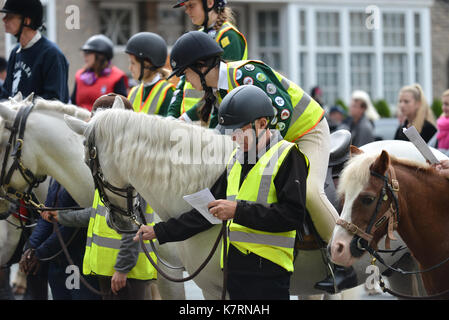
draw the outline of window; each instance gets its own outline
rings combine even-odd
[[[299,13],[299,24],[300,30],[299,35],[300,37],[299,42],[301,46],[306,46],[307,44],[307,36],[306,27],[307,23],[306,18],[306,12],[303,10],[302,9]]]
[[[306,88],[310,86],[309,85],[307,82],[306,71],[307,73],[307,53],[301,52],[299,55],[299,84],[302,88]]]
[[[421,47],[421,31],[420,33],[421,27],[420,13],[415,13],[414,16],[414,35],[415,47]]]
[[[383,36],[384,46],[389,47],[405,47],[405,15],[401,13],[383,13]]]
[[[323,100],[326,105],[333,105],[338,98],[342,98],[341,94],[339,77],[342,74],[341,69],[341,55],[337,54],[326,54],[319,53],[317,56],[317,80],[318,84],[323,90]]]
[[[397,99],[399,91],[407,82],[408,77],[407,72],[407,54],[384,54],[383,60],[384,60],[383,72],[384,98],[391,106],[395,106],[397,103]]]
[[[335,47],[340,46],[340,24],[339,13],[335,12],[317,12],[316,14],[317,46],[331,46]]]
[[[104,34],[110,38],[117,47],[124,47],[130,37],[138,31],[138,17],[136,4],[129,3],[125,4],[113,3],[109,3],[101,2],[99,9],[99,15],[100,33]]]
[[[281,59],[281,43],[279,11],[277,10],[271,10],[267,11],[257,11],[257,24],[258,28],[257,32],[258,36],[259,53],[261,60],[271,66],[275,69],[279,70],[282,66]]]
[[[420,84],[424,83],[424,74],[423,59],[423,55],[420,53],[416,53],[415,56],[415,82]]]
[[[352,46],[373,46],[373,31],[366,27],[366,23],[368,16],[365,12],[350,12],[350,41]]]
[[[373,85],[374,81],[373,77],[375,73],[374,66],[374,55],[367,53],[352,53],[351,56],[351,92],[358,90],[362,90],[367,92],[371,97],[373,92]]]

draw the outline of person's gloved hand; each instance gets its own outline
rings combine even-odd
[[[40,267],[40,262],[35,253],[35,249],[31,248],[26,250],[23,254],[19,263],[19,267],[21,271],[28,275],[31,274],[36,275]]]

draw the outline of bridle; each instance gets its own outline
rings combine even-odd
[[[385,248],[390,250],[390,240],[396,240],[396,239],[393,233],[397,227],[399,222],[399,207],[398,200],[399,184],[395,174],[394,168],[390,165],[385,175],[382,175],[370,169],[370,174],[375,177],[383,180],[384,184],[382,188],[374,211],[364,232],[361,228],[354,224],[341,219],[337,220],[336,224],[341,226],[349,232],[354,235],[350,245],[351,254],[355,257],[360,257],[366,251],[371,252],[375,250],[370,246],[374,233],[388,221],[387,233],[385,241]],[[376,220],[383,202],[389,199],[388,193],[391,195],[390,205],[380,218]]]
[[[140,209],[139,201],[135,201],[137,194],[133,186],[129,185],[122,188],[117,187],[108,182],[104,177],[100,164],[97,149],[95,142],[95,128],[93,128],[87,140],[86,148],[88,152],[86,156],[86,162],[91,171],[93,178],[95,187],[98,191],[101,199],[104,204],[112,213],[116,213],[129,218],[134,223],[139,227],[143,224],[138,221],[135,212],[139,212],[143,223],[146,224],[145,218]],[[127,205],[126,210],[112,203],[107,195],[106,190],[114,194],[126,199]],[[136,230],[128,231],[130,230],[121,230],[117,226],[113,226],[121,233],[135,233]]]
[[[20,205],[16,199],[23,200],[26,204],[30,204],[33,210],[44,206],[38,204],[38,200],[32,191],[35,188],[47,178],[46,176],[37,176],[23,164],[22,157],[22,151],[24,143],[24,136],[26,124],[29,115],[34,107],[34,103],[20,108],[15,118],[12,126],[8,126],[5,121],[5,128],[11,132],[5,150],[0,176],[0,183],[1,197],[13,203]],[[25,192],[19,191],[10,185],[12,177],[17,170],[26,182],[28,186]],[[8,170],[8,161],[11,156],[13,158],[13,162]]]
[[[350,245],[351,254],[355,257],[360,257],[367,250],[375,259],[391,270],[399,273],[405,275],[419,274],[431,271],[440,267],[449,261],[449,257],[442,261],[424,270],[412,271],[405,271],[399,268],[393,267],[387,264],[379,254],[380,250],[375,249],[369,244],[373,239],[374,233],[388,220],[387,234],[385,241],[385,247],[390,250],[390,240],[396,240],[394,236],[393,231],[398,227],[399,219],[399,206],[398,201],[399,183],[396,177],[393,166],[390,164],[386,174],[382,175],[370,169],[371,175],[384,181],[382,189],[373,214],[370,219],[365,231],[356,225],[339,218],[336,224],[341,226],[354,235]],[[397,297],[408,299],[434,299],[442,297],[449,293],[449,290],[430,296],[410,296],[395,292],[387,288],[381,277],[379,282],[383,291],[391,294]],[[380,218],[376,220],[383,201],[388,201],[388,192],[392,197],[389,207]]]

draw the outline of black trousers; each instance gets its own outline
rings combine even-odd
[[[243,254],[231,244],[229,248],[228,273],[227,289],[231,300],[289,300],[289,290],[291,273],[278,265],[270,261],[252,253],[247,255]]]

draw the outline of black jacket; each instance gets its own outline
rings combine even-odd
[[[421,137],[423,138],[426,143],[432,138],[437,131],[437,128],[432,124],[426,120],[425,119],[423,126],[423,127],[420,133]],[[394,140],[402,140],[409,141],[409,140],[405,135],[402,130],[403,128],[407,128],[408,124],[408,123],[407,119],[403,124],[400,125],[395,134]]]
[[[275,178],[274,183],[277,193],[278,202],[269,206],[258,204],[242,202],[238,202],[234,220],[234,222],[252,229],[269,232],[284,232],[297,229],[303,223],[306,211],[305,201],[306,197],[306,187],[307,169],[304,156],[296,148],[292,148],[286,157]],[[196,210],[192,210],[183,214],[177,219],[172,218],[165,222],[161,222],[155,225],[154,229],[158,240],[160,244],[168,242],[181,241],[187,239],[200,232],[207,230],[213,226]],[[227,179],[226,169],[210,190],[216,199],[226,199]],[[243,163],[240,186],[249,171],[253,168],[254,164],[249,164]]]

